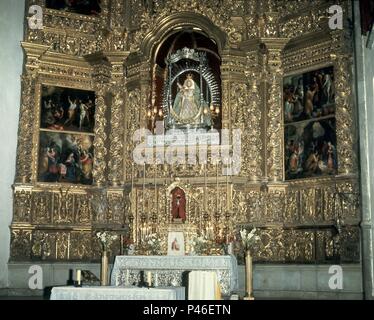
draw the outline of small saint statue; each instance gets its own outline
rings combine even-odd
[[[172,219],[173,221],[178,220],[182,220],[180,221],[185,222],[186,218],[186,200],[184,191],[180,188],[176,187],[171,193],[172,193]]]

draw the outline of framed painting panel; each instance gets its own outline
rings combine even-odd
[[[335,99],[334,76],[334,71],[332,66],[308,72],[297,75],[288,76],[284,78],[283,83],[284,118],[285,123],[290,123],[305,120],[331,116],[335,115]]]
[[[50,9],[60,10],[79,14],[90,15],[98,15],[101,11],[101,0],[46,0],[46,7]]]
[[[336,142],[336,123],[335,118],[330,118],[317,121],[302,121],[285,126],[285,172],[287,180],[294,179],[336,174],[338,165],[337,161]]]
[[[59,131],[86,132],[91,133],[93,132],[95,121],[95,93],[92,91],[81,90],[51,86],[46,86],[42,85],[41,106],[41,115],[40,128]]]
[[[42,131],[40,133],[38,175],[38,182],[63,183],[68,183],[90,185],[92,184],[92,173],[94,157],[94,152],[93,143],[94,137],[86,134],[74,134]]]

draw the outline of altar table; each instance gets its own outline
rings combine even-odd
[[[167,287],[151,288],[125,287],[73,287],[53,287],[50,300],[185,300],[185,287]]]
[[[111,286],[125,286],[139,283],[141,271],[152,273],[152,284],[156,283],[160,286],[180,286],[184,285],[183,278],[188,271],[211,271],[216,272],[221,291],[223,295],[228,296],[234,291],[238,291],[238,274],[237,261],[234,256],[117,256],[113,268],[111,276]]]

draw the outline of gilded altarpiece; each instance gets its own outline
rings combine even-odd
[[[99,12],[83,14],[46,8],[44,0],[28,1],[43,7],[43,30],[26,29],[23,46],[26,58],[22,82],[22,89],[14,198],[14,214],[11,229],[11,261],[96,261],[100,255],[100,247],[95,237],[96,230],[106,229],[138,243],[142,226],[147,226],[166,239],[170,222],[170,186],[174,183],[185,190],[187,215],[186,228],[187,238],[212,225],[217,235],[232,236],[242,226],[256,226],[260,229],[261,240],[255,252],[255,260],[263,262],[324,263],[331,261],[358,262],[360,258],[360,215],[356,155],[355,108],[353,103],[351,35],[346,30],[329,30],[327,9],[330,3],[323,1],[255,1],[235,1],[221,0],[193,1],[171,0],[166,1],[102,0]],[[240,174],[230,177],[222,176],[222,167],[209,162],[205,165],[132,165],[133,132],[147,125],[147,111],[152,102],[154,55],[157,48],[172,33],[185,28],[195,28],[216,42],[220,59],[222,128],[242,130],[242,158]],[[299,179],[286,180],[285,162],[283,78],[332,66],[334,70],[337,172],[333,175]],[[95,92],[95,125],[92,132],[94,156],[91,185],[38,182],[39,140],[42,86],[52,86]],[[118,240],[112,247],[113,256],[121,253],[124,246]],[[350,16],[349,1],[340,1],[346,18]]]

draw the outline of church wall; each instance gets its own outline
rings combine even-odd
[[[362,257],[363,265],[363,275],[365,294],[366,299],[374,299],[374,284],[373,249],[374,241],[373,237],[374,219],[374,200],[373,196],[374,184],[374,129],[372,124],[374,123],[374,112],[373,108],[374,102],[374,48],[367,48],[368,35],[363,36],[360,27],[359,10],[359,5],[357,1],[354,5],[355,41],[356,79],[357,82],[356,87],[359,115],[358,119],[360,135],[359,143],[360,147],[361,190],[362,220],[361,224],[362,232],[362,247],[363,253]]]
[[[0,202],[1,206],[0,211],[0,288],[7,287],[8,283],[8,272],[7,264],[9,257],[9,251],[10,235],[9,228],[12,218],[12,191],[11,186],[14,181],[17,138],[18,126],[18,119],[20,100],[20,77],[22,73],[23,61],[23,53],[19,43],[23,39],[24,23],[25,1],[21,0],[17,1],[5,0],[0,2],[0,38],[2,42],[2,46],[0,52],[0,89],[2,100],[0,106],[0,135],[2,150],[2,155],[0,159],[1,174],[0,185]]]

